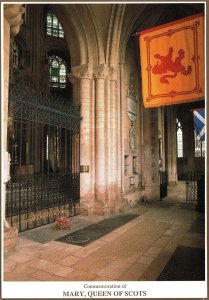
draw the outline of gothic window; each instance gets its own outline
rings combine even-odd
[[[48,11],[47,13],[46,20],[46,32],[48,36],[63,38],[64,38],[64,32],[61,25],[56,16],[54,13]]]
[[[49,77],[50,82],[50,86],[53,88],[65,88],[66,86],[66,62],[60,57],[56,55],[53,55],[49,57],[49,73],[50,79]]]
[[[178,158],[182,158],[183,156],[183,134],[181,122],[177,119],[176,118],[177,138],[177,156]]]
[[[194,132],[194,136],[195,146],[195,157],[205,157],[205,141],[201,141],[197,139],[195,130]]]

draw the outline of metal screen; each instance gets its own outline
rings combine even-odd
[[[79,138],[80,118],[79,109],[70,104],[70,100],[60,95],[47,95],[37,89],[30,80],[20,82],[10,90],[9,95],[8,149],[11,157],[10,172],[11,179],[7,184],[6,218],[13,225],[17,226],[20,232],[53,222],[60,215],[69,217],[78,213],[77,207],[79,202],[80,195],[79,170]]]

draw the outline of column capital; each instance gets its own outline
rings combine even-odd
[[[109,71],[109,75],[110,81],[116,81],[117,80],[118,72],[116,68],[112,67],[110,67]]]
[[[104,64],[101,64],[97,66],[94,69],[94,77],[97,79],[105,79],[109,74],[109,68],[108,66]]]
[[[89,64],[85,64],[78,66],[74,67],[71,69],[71,73],[68,74],[68,77],[71,82],[72,84],[74,80],[75,79],[81,79],[83,78],[90,79],[92,78],[93,70],[92,66]]]
[[[20,29],[20,25],[23,24],[22,14],[26,13],[25,12],[25,8],[22,5],[18,4],[4,4],[4,15],[8,21],[11,27],[11,35],[13,36],[17,35]]]

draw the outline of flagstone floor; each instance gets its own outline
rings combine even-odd
[[[175,187],[169,187],[169,196],[160,201],[151,203],[146,206],[141,204],[134,208],[127,208],[127,213],[139,213],[138,217],[84,247],[75,245],[68,244],[52,240],[53,235],[49,229],[45,228],[38,229],[38,233],[32,234],[32,230],[28,233],[20,234],[19,238],[14,250],[7,255],[4,260],[4,281],[122,281],[156,281],[167,264],[178,246],[205,249],[204,233],[193,227],[197,225],[197,220],[204,220],[204,215],[196,211],[190,207],[178,204],[184,199],[184,193],[179,192]],[[102,217],[86,217],[78,216],[73,221],[70,233],[90,224],[96,223],[102,219]],[[48,235],[39,242],[35,241],[38,235]],[[55,233],[54,239],[58,238],[58,235],[65,235],[69,232]]]

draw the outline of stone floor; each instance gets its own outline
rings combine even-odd
[[[198,212],[186,205],[178,205],[183,202],[184,193],[179,193],[176,188],[169,188],[169,196],[160,201],[155,202],[144,205],[140,203],[137,207],[127,209],[128,213],[138,213],[139,216],[122,226],[98,239],[85,247],[54,241],[61,236],[69,233],[69,231],[53,231],[50,225],[20,234],[15,249],[6,256],[4,260],[4,280],[7,281],[153,281],[157,280],[178,246],[190,247],[204,249],[205,245],[204,233],[195,229],[191,230],[198,218],[204,221],[204,215]],[[71,232],[100,221],[103,217],[89,217],[77,216],[72,221],[72,225]]]

